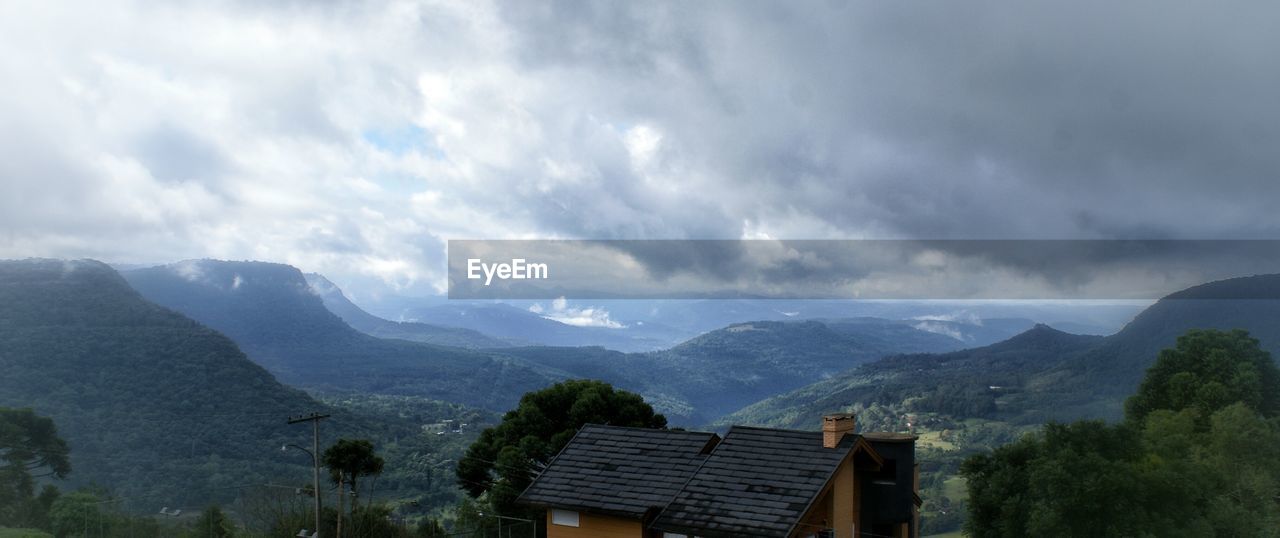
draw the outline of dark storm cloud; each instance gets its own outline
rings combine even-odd
[[[533,67],[593,68],[655,91],[654,101],[618,104],[638,116],[651,115],[675,145],[703,158],[726,179],[713,194],[732,201],[739,190],[760,195],[759,205],[706,218],[770,217],[788,205],[848,233],[918,237],[1265,237],[1274,235],[1279,224],[1258,196],[1275,197],[1280,166],[1280,110],[1271,96],[1280,94],[1280,70],[1270,68],[1280,40],[1268,23],[1280,10],[1270,5],[1127,3],[789,3],[739,2],[686,4],[577,3],[517,4],[501,13],[517,30],[522,58]]]
[[[1280,236],[1274,201],[1280,198],[1280,70],[1273,68],[1280,4],[1089,2],[487,2],[176,3],[158,10],[132,5],[13,4],[0,7],[0,67],[11,97],[0,109],[4,132],[0,254],[149,260],[171,256],[282,260],[337,278],[440,284],[442,243],[447,238],[736,239],[1236,239]],[[895,286],[871,267],[919,264],[926,275],[936,257],[879,252],[871,264],[840,250],[799,243],[781,251],[727,246],[689,250],[634,245],[619,250],[654,278],[683,285],[754,282]],[[1157,267],[1165,255],[1153,250],[1115,258],[1085,250],[952,252],[940,257],[968,270],[1050,289],[1088,288],[1104,273],[1121,274],[1143,286],[1140,267]],[[406,130],[422,133],[422,143],[388,150],[365,135]],[[1274,269],[1218,252],[1213,274]]]
[[[1156,299],[1167,293],[1208,281],[1274,271],[1280,264],[1280,240],[803,240],[749,240],[467,241],[449,241],[450,298],[535,299],[758,297],[824,299],[832,298],[961,300],[1020,299]],[[494,277],[483,269],[508,262],[537,264],[545,269],[542,273]]]

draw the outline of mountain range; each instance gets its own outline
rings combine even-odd
[[[867,318],[910,320],[921,330],[934,331],[960,339],[968,348],[994,343],[1028,329],[1038,321],[1071,333],[1104,335],[1115,333],[1147,304],[1143,303],[1088,303],[1019,301],[982,303],[911,301],[900,302],[837,300],[721,300],[699,299],[556,301],[509,301],[505,302],[450,300],[439,297],[364,297],[359,306],[370,314],[389,320],[420,322],[442,327],[467,328],[522,345],[599,346],[622,351],[659,351],[701,334],[735,324],[756,321],[792,321]]]
[[[970,320],[839,317],[738,322],[698,335],[661,351],[627,352],[595,347],[531,346],[470,330],[380,319],[362,310],[318,274],[307,278],[294,267],[256,262],[196,261],[120,272],[95,261],[25,260],[0,263],[0,406],[23,406],[53,418],[72,448],[73,482],[109,484],[120,493],[146,492],[144,503],[183,505],[217,497],[249,482],[297,481],[308,473],[297,454],[279,452],[281,444],[307,442],[306,430],[284,424],[284,417],[310,411],[331,412],[325,431],[392,439],[409,438],[430,415],[494,416],[490,413],[422,400],[425,396],[505,411],[523,393],[569,377],[594,377],[640,393],[680,425],[718,427],[734,423],[809,428],[825,412],[855,409],[864,427],[894,429],[917,416],[1018,426],[1088,417],[1117,418],[1123,396],[1131,392],[1158,352],[1190,328],[1246,328],[1272,353],[1280,351],[1280,274],[1212,282],[1169,295],[1139,314],[1118,333],[1104,337],[1072,334],[1021,318]],[[388,443],[388,457],[433,466],[443,455],[415,444]],[[356,406],[356,413],[320,402],[292,386],[327,392],[326,400]],[[387,480],[396,487],[414,488],[412,475]],[[1020,333],[988,345],[970,346],[1015,330]]]
[[[823,413],[880,404],[902,411],[937,412],[960,418],[991,418],[1022,425],[1083,418],[1119,419],[1124,396],[1132,393],[1161,349],[1172,347],[1178,336],[1191,329],[1247,329],[1273,356],[1280,352],[1280,275],[1262,275],[1207,283],[1165,296],[1115,334],[1105,337],[1070,335],[1041,324],[1011,339],[988,346],[948,353],[890,356],[805,387],[764,400],[717,420],[717,424],[760,424],[794,426],[813,423]]]
[[[198,260],[122,272],[123,277],[148,300],[178,311],[230,337],[249,356],[286,384],[316,390],[361,392],[425,397],[502,411],[515,405],[521,395],[567,377],[565,373],[509,356],[398,339],[379,338],[356,330],[327,308],[297,268],[274,263]]]
[[[1029,320],[995,320],[982,326],[937,320],[946,330],[921,330],[919,320],[896,321],[867,318],[815,321],[768,321],[737,324],[703,334],[661,351],[627,353],[602,347],[518,346],[496,335],[418,322],[394,322],[375,317],[346,299],[338,288],[317,274],[306,279],[296,268],[278,264],[198,260],[122,272],[123,276],[148,299],[179,311],[231,337],[252,358],[288,384],[311,389],[422,396],[500,411],[510,408],[523,393],[569,377],[594,377],[643,394],[677,423],[695,425],[768,397],[836,374],[851,367],[889,354],[955,350],[965,344],[945,331],[967,338],[989,338],[1031,324]],[[506,304],[435,306],[437,314],[449,307],[456,314],[500,326],[565,335],[571,342],[582,331],[611,330],[569,326]],[[462,345],[477,349],[445,346],[438,343]]]

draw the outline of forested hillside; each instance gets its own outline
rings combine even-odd
[[[131,285],[150,300],[179,311],[233,338],[251,359],[267,368],[284,383],[305,388],[419,396],[499,410],[512,407],[522,393],[548,385],[567,374],[514,358],[403,340],[377,338],[355,330],[325,307],[296,268],[280,264],[202,260],[123,272]]]
[[[1040,326],[1000,344],[950,353],[894,356],[867,364],[826,380],[762,401],[720,419],[716,425],[749,424],[807,428],[824,413],[849,410],[857,412],[860,427],[871,430],[914,430],[919,436],[926,498],[926,528],[938,531],[956,528],[959,524],[957,504],[963,502],[963,483],[956,475],[959,462],[968,455],[1008,443],[1045,422],[1095,418],[1118,420],[1123,416],[1123,399],[1135,390],[1145,371],[1154,363],[1161,349],[1172,347],[1180,335],[1197,328],[1244,329],[1260,340],[1262,349],[1275,353],[1280,345],[1280,275],[1265,275],[1209,283],[1169,295],[1144,311],[1117,334],[1107,337],[1076,336]]]
[[[1275,356],[1280,352],[1280,274],[1236,278],[1203,284],[1167,296],[1141,313],[1119,333],[1108,338],[1096,349],[1074,360],[1066,362],[1041,381],[1046,384],[1069,384],[1069,389],[1105,396],[1114,402],[1133,392],[1160,350],[1173,346],[1178,336],[1193,328],[1214,329],[1245,329],[1260,342],[1261,347]],[[1116,406],[1112,412],[1102,417],[1114,419],[1120,416],[1120,409]]]
[[[1044,325],[1039,326],[1003,342],[984,347],[939,354],[918,354],[887,357],[806,387],[765,400],[720,419],[721,424],[753,424],[800,428],[815,424],[823,414],[854,407],[867,408],[886,406],[901,412],[939,413],[958,417],[1003,418],[1021,422],[1038,422],[1054,412],[1051,408],[1029,408],[1009,402],[1025,402],[1019,388],[1036,374],[1058,365],[1066,358],[1081,354],[1099,343],[1102,337],[1067,334]],[[898,418],[892,414],[893,423],[877,424],[864,423],[866,427],[896,429]]]
[[[287,480],[305,476],[308,471],[297,458],[279,453],[282,443],[304,441],[308,432],[285,425],[285,417],[326,408],[300,391],[280,385],[266,370],[248,360],[231,340],[181,315],[143,300],[113,269],[94,261],[29,260],[0,262],[0,406],[29,407],[53,419],[71,448],[72,484],[94,483],[110,487],[125,496],[144,494],[150,497],[136,502],[173,506],[235,496],[237,486],[273,479]]]
[[[987,347],[934,356],[890,357],[812,385],[759,403],[725,418],[723,422],[774,424],[803,423],[822,413],[866,403],[899,404],[914,402],[904,408],[917,408],[951,390],[947,400],[958,404],[948,412],[961,418],[997,416],[1020,423],[1035,423],[1050,419],[1102,418],[1119,419],[1123,397],[1132,392],[1160,350],[1172,346],[1179,335],[1196,328],[1245,329],[1259,339],[1264,350],[1280,351],[1280,275],[1264,275],[1209,283],[1171,294],[1142,312],[1119,333],[1106,337],[1074,336],[1041,326],[1007,341]]]
[[[668,350],[644,353],[626,353],[600,348],[525,347],[504,349],[500,352],[570,373],[576,377],[599,379],[638,393],[679,425],[699,425],[759,400],[813,382],[886,355],[904,352],[957,349],[962,343],[950,337],[917,330],[904,323],[882,320],[863,320],[837,331],[818,321],[740,323],[699,336]]]

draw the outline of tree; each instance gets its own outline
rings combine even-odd
[[[362,439],[356,440],[339,439],[335,444],[325,450],[322,457],[324,464],[330,471],[331,480],[338,486],[338,515],[336,535],[340,537],[342,532],[342,517],[344,509],[344,499],[347,485],[349,483],[353,498],[358,495],[358,477],[380,474],[384,467],[384,460],[375,454],[373,445],[370,441]],[[356,501],[352,501],[352,512]]]
[[[498,514],[522,514],[513,502],[532,480],[569,441],[584,424],[590,423],[637,427],[666,428],[666,418],[658,413],[637,394],[615,389],[607,383],[590,380],[570,380],[524,395],[516,409],[506,413],[499,424],[482,432],[478,440],[471,445],[457,467],[458,484],[472,497],[484,496]]]
[[[448,534],[444,527],[438,519],[434,518],[424,518],[417,526],[415,532],[415,536],[419,538],[439,538],[447,536]]]
[[[1174,348],[1162,350],[1137,391],[1126,403],[1126,419],[1139,424],[1153,411],[1195,409],[1200,417],[1199,425],[1202,431],[1209,427],[1207,420],[1214,412],[1236,403],[1243,403],[1266,418],[1280,415],[1280,373],[1270,355],[1259,347],[1259,342],[1242,329],[1232,331],[1206,330],[1192,330],[1179,337]]]
[[[1078,422],[1070,425],[1048,424],[1039,432],[985,454],[968,458],[960,468],[969,486],[967,533],[972,536],[1280,536],[1280,419],[1275,418],[1279,377],[1269,355],[1243,331],[1195,331],[1180,337],[1175,348],[1163,350],[1135,395],[1128,400],[1125,423]]]
[[[62,496],[53,502],[49,515],[51,525],[50,529],[54,535],[60,538],[73,535],[78,536],[83,535],[88,526],[88,521],[98,521],[101,516],[98,495],[85,491],[76,491]]]
[[[193,537],[230,538],[235,536],[235,525],[218,506],[210,506],[201,513],[198,519],[193,522],[186,535]]]
[[[59,437],[55,425],[51,419],[37,415],[30,409],[0,408],[0,525],[11,526],[39,526],[47,516],[47,512],[57,495],[56,489],[51,491],[46,487],[39,496],[35,496],[35,480],[39,478],[65,478],[71,469],[69,461],[69,449],[65,441]]]
[[[1071,424],[1048,424],[1040,433],[1026,436],[1014,444],[998,448],[990,455],[979,455],[964,462],[960,472],[968,479],[970,513],[964,529],[970,536],[1129,536],[1141,534],[1145,520],[1134,515],[1141,512],[1138,505],[1144,497],[1143,482],[1134,465],[1143,454],[1135,433],[1123,426],[1113,426],[1097,421],[1081,421]]]

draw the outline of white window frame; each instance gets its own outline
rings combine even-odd
[[[553,508],[551,512],[551,523],[555,525],[571,527],[580,527],[580,514],[576,511],[561,509],[557,509]]]

